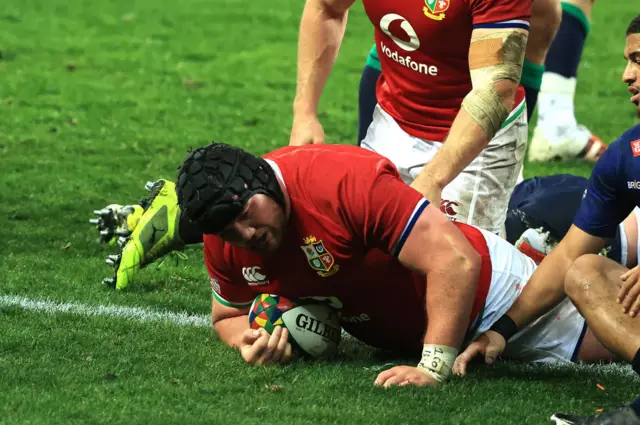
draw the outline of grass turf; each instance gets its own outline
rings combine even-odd
[[[295,58],[298,21],[302,3],[276,0],[266,5],[227,0],[150,1],[5,0],[0,8],[0,212],[0,293],[97,305],[113,304],[206,315],[210,307],[210,292],[199,249],[188,250],[189,260],[148,267],[127,292],[113,293],[99,284],[102,277],[110,274],[103,258],[114,249],[98,245],[87,223],[91,210],[113,202],[132,202],[143,196],[143,182],[163,176],[172,179],[187,149],[214,140],[230,142],[260,154],[287,143],[295,81]],[[511,364],[476,368],[469,379],[456,379],[439,391],[405,388],[386,391],[371,387],[378,370],[392,359],[349,341],[337,363],[297,363],[281,368],[250,368],[212,335],[210,329],[63,314],[50,315],[7,306],[0,308],[0,424],[81,423],[319,423],[468,424],[543,423],[554,410],[590,411],[626,402],[637,395],[638,381],[622,367],[545,368]],[[635,122],[624,84],[620,83],[624,29],[637,10],[630,2],[612,1],[595,7],[593,27],[582,60],[576,105],[577,117],[608,142]],[[372,28],[359,4],[350,16],[346,39],[321,103],[321,118],[330,142],[354,143],[356,134],[357,83],[372,39]],[[565,172],[588,175],[590,166],[577,162],[525,166],[525,176]]]

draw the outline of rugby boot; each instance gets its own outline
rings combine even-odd
[[[91,224],[95,226],[99,233],[99,241],[112,246],[115,245],[119,238],[129,236],[132,232],[143,214],[144,208],[140,205],[127,205],[123,206],[118,204],[111,204],[99,210],[92,211],[98,217],[89,220]]]
[[[128,286],[133,280],[137,272],[149,264],[171,252],[184,248],[184,244],[179,235],[180,210],[173,182],[162,179],[147,185],[150,190],[150,196],[141,202],[144,211],[130,235],[121,235],[118,241],[122,248],[121,254],[107,256],[106,262],[115,268],[115,277],[103,279],[103,283],[116,289],[122,289]]]
[[[573,125],[569,124],[552,126],[538,125],[535,127],[529,148],[528,157],[531,162],[546,162],[557,159],[561,160],[574,159],[583,159],[590,162],[596,162],[604,153],[608,147],[601,139],[594,135],[585,127],[579,124]]]

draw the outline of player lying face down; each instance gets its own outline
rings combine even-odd
[[[215,330],[226,344],[238,347],[245,361],[258,364],[279,363],[291,359],[287,329],[277,328],[271,335],[249,329],[248,310],[257,293],[274,293],[291,299],[320,297],[335,300],[344,330],[369,345],[395,351],[423,353],[418,367],[398,366],[381,373],[374,382],[378,385],[436,385],[448,377],[460,346],[489,329],[502,312],[510,308],[536,267],[533,261],[496,235],[465,224],[451,222],[416,191],[402,182],[394,166],[380,155],[350,146],[328,145],[282,148],[261,159],[229,145],[213,144],[192,152],[181,167],[176,191],[182,213],[204,236],[204,253],[213,292],[212,319]],[[549,362],[570,361],[577,352],[599,353],[593,359],[606,359],[611,356],[594,340],[582,342],[584,320],[568,300],[539,321],[523,330],[510,344],[506,355],[520,360]],[[557,336],[550,346],[549,335]]]
[[[352,300],[369,251],[378,250],[395,257],[394,261],[419,274],[423,297],[421,311],[428,311],[428,323],[420,331],[423,356],[418,367],[401,366],[389,370],[380,384],[437,384],[448,376],[470,322],[483,260],[462,231],[417,192],[402,182],[395,168],[387,159],[356,147],[331,145],[281,149],[260,158],[228,145],[214,143],[191,153],[181,167],[177,183],[178,200],[183,214],[204,233],[204,251],[214,293],[212,318],[216,331],[227,344],[239,347],[244,359],[251,363],[276,363],[288,360],[291,352],[286,330],[279,329],[270,336],[248,329],[247,308],[257,293],[274,293],[293,298],[307,296],[329,296]],[[377,282],[392,292],[397,281]],[[415,299],[414,281],[410,280],[402,284],[412,288],[411,295]]]

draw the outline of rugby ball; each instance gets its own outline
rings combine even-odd
[[[268,294],[259,294],[252,303],[249,314],[249,324],[252,329],[264,328],[270,334],[276,326],[285,327],[289,332],[289,341],[296,350],[315,358],[326,358],[335,354],[341,337],[341,328],[338,316],[334,309],[325,304],[311,302],[307,299],[300,303],[278,295]]]

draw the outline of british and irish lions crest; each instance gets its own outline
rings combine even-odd
[[[439,21],[445,19],[445,11],[449,8],[450,0],[425,0],[425,6],[423,9],[424,14],[428,17],[432,19]]]
[[[317,240],[314,236],[310,236],[303,239],[304,244],[301,248],[305,254],[308,262],[311,267],[318,272],[321,277],[328,277],[338,272],[339,266],[335,262],[334,258],[330,252],[326,248],[322,240]]]

